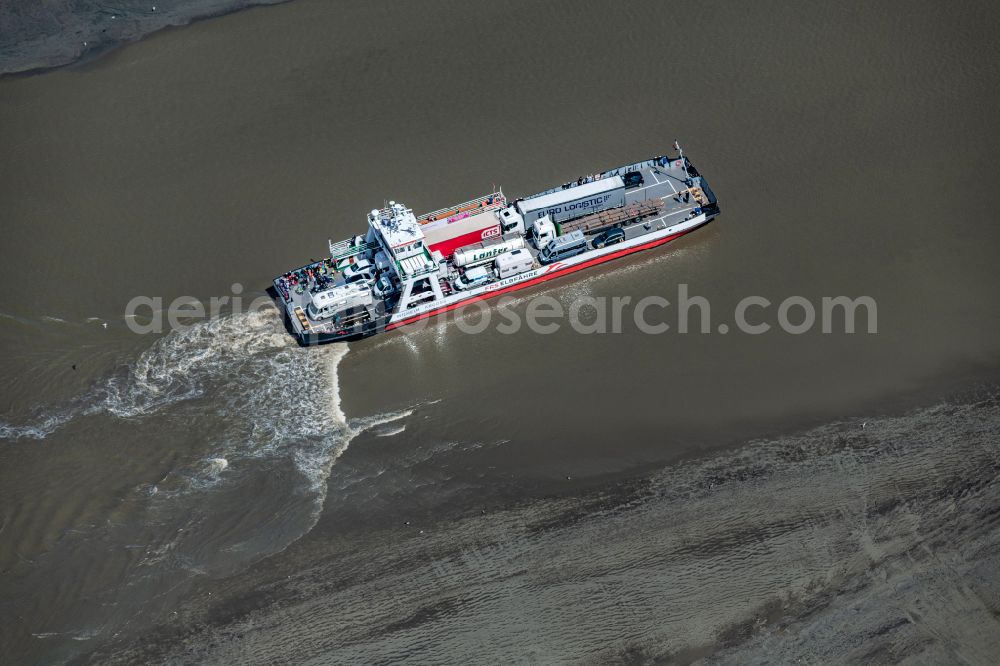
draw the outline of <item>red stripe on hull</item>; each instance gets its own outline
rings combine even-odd
[[[561,277],[588,267],[598,265],[605,262],[664,244],[693,231],[703,225],[699,226],[638,246],[599,257],[547,274],[501,289],[477,295],[469,298],[413,317],[402,321],[388,324],[385,329],[387,331],[407,325],[423,319],[437,315],[476,301],[485,300],[510,292],[522,289],[557,277]]]

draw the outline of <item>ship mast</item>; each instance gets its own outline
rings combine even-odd
[[[685,159],[684,161],[683,151],[677,139],[675,139],[673,146],[675,150],[679,151],[679,156],[685,175],[685,184],[689,186],[691,185],[691,181],[689,173],[687,167]]]

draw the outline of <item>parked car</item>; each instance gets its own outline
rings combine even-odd
[[[346,282],[350,283],[360,281],[365,281],[369,282],[374,281],[376,270],[372,263],[366,259],[361,259],[343,269],[343,275]]]
[[[630,189],[642,186],[644,182],[644,179],[641,172],[635,171],[625,173],[622,177],[626,189]]]
[[[613,227],[602,232],[595,237],[592,242],[592,245],[595,249],[622,242],[625,240],[625,235],[624,230],[618,227]]]

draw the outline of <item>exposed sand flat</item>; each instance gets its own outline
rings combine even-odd
[[[517,507],[397,536],[396,547],[345,553],[334,534],[290,550],[278,569],[224,585],[203,605],[181,618],[157,640],[112,647],[99,661],[166,663],[193,659],[199,662],[396,663],[407,659],[427,663],[641,663],[657,659],[727,663],[872,663],[901,662],[990,664],[1000,648],[997,614],[1000,609],[1000,487],[998,483],[1000,404],[995,396],[978,402],[932,408],[908,416],[826,426],[800,435],[756,443],[742,450],[670,468],[650,478],[612,485],[601,492]]]
[[[119,45],[135,41],[166,27],[186,25],[192,21],[221,15],[258,5],[277,4],[288,0],[128,0],[110,3],[93,0],[57,0],[42,3],[31,0],[10,0],[0,4],[0,75],[48,69],[68,64]]]

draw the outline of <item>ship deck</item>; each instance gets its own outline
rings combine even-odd
[[[538,194],[545,194],[571,188],[598,178],[612,177],[635,171],[642,174],[643,182],[641,186],[625,189],[625,205],[660,199],[664,205],[663,213],[646,221],[654,225],[663,222],[668,228],[674,220],[680,221],[701,204],[688,190],[687,180],[688,176],[679,160],[667,161],[665,165],[655,160],[646,161],[583,177],[560,187],[550,189]],[[698,176],[697,171],[690,167],[690,177]]]
[[[638,171],[642,176],[642,184],[625,189],[625,205],[656,201],[662,202],[663,210],[657,215],[623,227],[627,241],[649,234],[653,234],[681,224],[695,215],[695,208],[707,206],[715,196],[690,164],[686,173],[682,160],[677,159],[656,158],[589,175],[532,196],[568,190],[595,180]],[[297,334],[332,332],[332,322],[315,322],[305,315],[304,308],[309,303],[308,290],[301,291],[287,284],[288,298],[285,305],[289,313],[290,322]],[[343,283],[343,276],[329,269],[328,265],[321,261],[291,272],[307,271],[311,268],[332,279],[331,285]],[[392,312],[397,298],[392,297],[382,303],[381,312]],[[505,202],[500,194],[498,201],[492,200],[499,195],[483,198],[491,209]],[[453,292],[452,285],[442,277],[441,286],[446,297]],[[530,242],[525,246],[535,260],[536,267],[538,251]],[[417,218],[423,222],[428,221],[429,214]],[[280,293],[279,277],[274,283]],[[689,177],[694,178],[695,185],[691,187]],[[477,207],[482,207],[482,201],[476,199]],[[712,216],[717,210],[707,213]],[[435,214],[432,219],[440,219]]]

